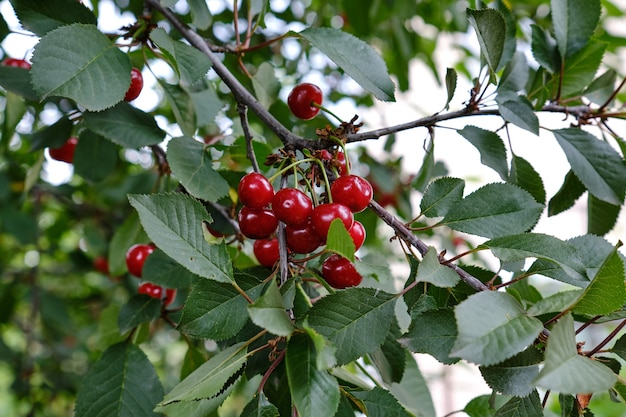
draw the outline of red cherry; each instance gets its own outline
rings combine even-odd
[[[358,250],[363,244],[365,240],[366,236],[366,232],[364,226],[359,221],[355,221],[352,227],[349,231],[351,237],[355,246],[355,250]]]
[[[318,248],[323,243],[319,236],[315,232],[310,224],[308,224],[297,226],[286,225],[285,231],[287,246],[292,252],[302,254],[307,254],[312,252]]]
[[[238,188],[239,199],[240,199],[243,205],[247,207],[260,209],[270,204],[274,196],[274,191],[268,180],[262,175],[253,171],[252,173],[246,174],[240,181]]]
[[[110,275],[108,260],[106,257],[102,256],[98,256],[94,258],[93,262],[95,269],[102,273],[106,275]]]
[[[336,162],[338,166],[339,176],[344,176],[348,174],[348,167],[345,154],[342,152],[337,152],[336,158]]]
[[[330,160],[332,159],[332,155],[331,154],[328,150],[324,149],[323,149],[319,151],[317,155],[319,159],[324,160]]]
[[[269,238],[275,231],[278,225],[278,220],[272,211],[265,209],[255,209],[243,206],[238,215],[238,220],[241,233],[248,238],[257,239],[262,239]]]
[[[299,225],[307,222],[313,210],[313,205],[311,199],[303,192],[297,189],[291,188],[285,188],[278,191],[275,195],[272,201],[272,210],[278,219],[288,225]]]
[[[165,296],[163,300],[163,305],[167,307],[169,305],[173,302],[175,298],[177,293],[177,289],[167,288],[165,291]]]
[[[145,294],[153,298],[162,299],[163,289],[161,286],[147,282],[139,284],[138,291],[139,294]]]
[[[78,138],[74,137],[70,137],[64,144],[59,147],[55,148],[49,148],[49,154],[51,158],[60,161],[68,163],[72,163],[74,156],[75,148],[78,142]]]
[[[260,239],[255,241],[253,245],[253,251],[256,258],[261,265],[265,267],[273,267],[279,259],[279,247],[278,240],[275,238],[271,239]]]
[[[322,275],[324,279],[331,287],[339,289],[356,286],[360,284],[363,278],[357,271],[353,263],[346,258],[333,254],[322,264]]]
[[[319,112],[321,108],[313,106],[313,103],[320,105],[322,104],[322,90],[317,86],[310,83],[301,83],[303,84],[296,85],[290,93],[287,102],[292,113],[297,117],[304,120],[309,120],[316,116]]]
[[[124,97],[124,101],[130,102],[137,98],[140,94],[142,90],[143,86],[143,77],[141,71],[137,68],[131,68],[131,78],[130,85]]]
[[[361,212],[366,208],[372,199],[373,191],[371,184],[363,178],[355,175],[348,175],[337,178],[331,187],[331,194],[334,202],[345,205],[353,212]]]
[[[125,259],[128,272],[137,277],[141,279],[143,266],[147,257],[154,251],[155,247],[154,245],[146,244],[136,244],[131,246],[126,253]]]
[[[321,239],[325,242],[331,222],[337,218],[341,219],[347,231],[352,227],[354,220],[353,214],[348,207],[337,203],[328,203],[326,204],[322,204],[315,207],[311,215],[311,224],[314,230]]]
[[[31,64],[26,61],[27,60],[12,58],[6,58],[2,63],[2,65],[10,67],[15,67],[22,68],[28,70],[32,69],[31,68]]]

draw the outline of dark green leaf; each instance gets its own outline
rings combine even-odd
[[[160,316],[162,301],[144,294],[136,294],[126,303],[120,312],[118,322],[119,331],[123,334],[142,323],[156,319]]]
[[[148,114],[136,108],[125,102],[122,102],[114,107],[100,112],[85,112],[83,115],[83,121],[86,127],[115,143],[126,148],[138,148],[158,144],[165,138],[165,132],[159,128],[154,118]]]
[[[286,368],[292,399],[300,417],[322,417],[333,416],[337,409],[340,398],[340,393],[338,381],[326,371],[317,369],[314,344],[307,334],[295,333],[289,340],[285,358]]]
[[[137,417],[158,416],[152,411],[156,403],[163,397],[163,389],[155,370],[153,366],[141,349],[127,341],[108,347],[100,358],[91,368],[81,383],[75,407],[75,416],[80,417],[132,415]]]
[[[480,152],[481,158],[481,162],[486,166],[491,168],[497,172],[504,181],[508,178],[508,167],[506,151],[501,138],[497,133],[474,126],[468,125],[457,132],[467,140]]]
[[[516,397],[512,398],[500,408],[496,412],[493,417],[543,417],[544,415],[543,409],[539,395],[535,389],[530,395],[522,397]]]
[[[584,48],[566,60],[562,75],[561,97],[572,97],[580,95],[589,85],[593,80],[601,63],[607,45],[603,42],[592,39]],[[558,77],[554,77],[554,85],[551,86],[553,90],[557,90]]]
[[[171,167],[173,175],[178,179],[190,194],[202,200],[211,201],[215,202],[228,194],[229,189],[229,185],[223,177],[213,169],[211,156],[209,150],[204,144],[189,137],[185,137],[174,138],[168,143],[167,156],[167,160]]]
[[[503,53],[506,34],[506,24],[502,13],[494,9],[486,9],[479,10],[467,9],[468,20],[474,29],[476,33],[482,54],[486,60],[490,69],[495,72],[498,68]]]
[[[53,148],[61,146],[71,135],[73,127],[73,123],[66,117],[62,117],[51,125],[45,127],[33,133],[30,139],[31,145],[30,150],[34,151],[48,147],[52,147]]]
[[[0,86],[7,90],[12,92],[26,100],[31,101],[37,101],[39,96],[33,89],[31,83],[30,72],[27,70],[22,68],[10,67],[2,65],[0,68]]]
[[[399,383],[402,379],[405,368],[406,358],[404,353],[404,349],[397,340],[401,335],[400,329],[397,323],[393,322],[389,332],[382,346],[370,355],[372,361],[378,370],[383,380],[386,384]]]
[[[425,353],[429,354],[442,363],[447,364],[451,364],[457,362],[458,358],[450,357],[450,352],[454,344],[457,337],[457,327],[453,309],[443,308],[426,311],[418,314],[411,313],[412,322],[408,330],[398,341],[404,346],[414,353]]]
[[[598,199],[591,194],[588,195],[587,210],[588,224],[587,233],[599,236],[602,236],[608,233],[615,225],[618,219],[622,206],[611,204]]]
[[[211,62],[208,57],[197,49],[178,41],[174,40],[168,36],[164,29],[159,28],[154,30],[150,34],[150,39],[155,42],[168,59],[169,62],[180,78],[182,83],[187,85],[191,85],[205,76],[211,67]]]
[[[280,417],[278,409],[275,406],[268,402],[264,395],[261,393],[253,398],[253,400],[249,402],[243,410],[240,417]]]
[[[208,29],[212,21],[212,17],[207,5],[206,1],[200,0],[186,0],[191,10],[192,20],[192,25],[201,30],[204,30]]]
[[[252,83],[256,96],[258,100],[264,108],[269,109],[271,105],[275,102],[278,96],[281,85],[275,74],[275,70],[274,66],[264,61],[258,68],[252,79]]]
[[[496,96],[496,100],[500,114],[506,121],[511,123],[536,135],[539,135],[539,120],[530,102],[526,97],[508,92],[504,94],[499,94]]]
[[[445,82],[447,93],[447,98],[446,103],[444,108],[447,110],[451,101],[452,101],[456,89],[457,83],[457,79],[458,77],[456,71],[452,68],[447,68],[446,73]]]
[[[110,175],[115,168],[118,158],[118,147],[111,142],[89,130],[85,130],[81,132],[78,143],[75,150],[73,165],[74,165],[75,173],[90,181],[97,182],[102,181]]]
[[[531,229],[536,223],[543,210],[543,205],[536,202],[534,198],[526,191],[512,184],[498,183],[494,183],[483,186],[454,205],[448,212],[441,223],[450,227],[455,230],[490,238],[525,232]]]
[[[45,1],[31,0],[11,0],[11,3],[20,22],[24,28],[40,36],[44,36],[48,32],[61,26],[73,23],[96,24],[97,22],[93,13],[80,2],[76,1],[60,0],[49,0]]]
[[[584,47],[590,39],[598,24],[601,10],[600,4],[600,0],[551,0],[552,18],[556,40],[561,56],[565,58],[569,57]]]
[[[0,40],[4,40],[6,36],[10,33],[10,30],[6,22],[6,21],[2,15],[0,15]]]
[[[574,321],[571,315],[567,314],[558,320],[552,329],[547,342],[544,365],[535,381],[538,386],[565,394],[592,393],[603,391],[612,387],[617,380],[616,375],[607,367],[599,362],[578,354],[574,330]]]
[[[94,25],[72,24],[54,29],[41,39],[35,48],[32,58],[31,78],[33,86],[42,100],[52,96],[66,97],[74,100],[89,111],[100,111],[111,107],[122,100],[130,84],[130,76],[131,68],[129,59],[117,46]]]
[[[336,29],[319,27],[305,29],[297,34],[304,38],[324,53],[362,87],[374,94],[377,99],[385,101],[395,101],[394,94],[395,87],[388,74],[386,64],[374,49],[364,42],[354,36]]]
[[[586,280],[586,272],[580,255],[576,247],[555,237],[549,235],[534,233],[527,233],[525,234],[507,236],[490,240],[484,243],[485,246],[490,248],[496,257],[505,262],[511,262],[533,257],[548,260],[557,264],[571,277],[577,280]]]
[[[193,102],[195,110],[196,122],[197,127],[207,126],[214,122],[216,116],[224,106],[224,104],[217,95],[213,88],[207,87],[206,89],[199,91],[189,93]]]
[[[189,137],[193,136],[196,130],[196,120],[195,107],[191,95],[184,89],[177,84],[170,84],[159,79],[159,84],[163,90],[165,98],[167,99],[175,119],[183,134]]]
[[[606,142],[600,140],[586,131],[574,128],[559,129],[553,132],[559,144],[565,153],[573,171],[588,190],[597,198],[613,205],[620,205],[624,200],[624,195],[626,191],[626,181],[622,181],[626,176],[626,164],[619,154]]]
[[[543,298],[532,305],[527,311],[528,314],[532,316],[540,316],[549,313],[557,313],[566,310],[574,304],[580,297],[583,293],[583,289],[579,289],[575,290],[560,291],[550,296]]]
[[[543,182],[539,174],[528,161],[523,158],[516,155],[513,155],[511,162],[511,168],[508,182],[519,186],[530,193],[536,201],[544,205],[546,201],[546,193]]]
[[[361,401],[365,407],[367,417],[412,417],[393,396],[387,391],[379,387],[375,387],[369,391],[359,391],[352,393],[353,396]]]
[[[525,397],[531,394],[535,388],[534,381],[539,371],[539,364],[542,359],[541,353],[532,346],[519,354],[501,363],[491,366],[480,367],[480,371],[485,381],[493,390],[506,395],[512,395],[518,397]]]
[[[328,233],[326,245],[326,250],[334,252],[348,259],[352,262],[354,262],[355,245],[351,237],[342,221],[338,219],[334,219],[331,223]]]
[[[272,280],[267,287],[265,293],[254,302],[247,307],[250,317],[255,324],[261,327],[276,335],[286,337],[290,335],[294,330],[294,326],[288,315],[281,295],[277,285],[276,280]]]
[[[554,196],[550,199],[548,207],[548,215],[551,216],[558,214],[567,210],[573,206],[576,201],[586,190],[585,186],[580,181],[571,169],[565,176],[563,184]]]
[[[182,194],[154,194],[150,195],[129,195],[130,204],[138,211],[144,229],[152,241],[170,257],[194,273],[203,277],[223,282],[232,282],[233,276],[231,261],[224,244],[209,245],[204,238],[202,228],[202,220],[210,220],[208,214],[200,202],[190,196]]]
[[[180,402],[191,402],[203,399],[210,399],[215,397],[234,382],[234,378],[241,372],[246,362],[246,348],[244,343],[239,343],[223,350],[208,360],[172,389],[163,399],[159,406],[166,406],[173,403]]]
[[[463,193],[465,184],[464,180],[458,178],[445,177],[437,179],[429,184],[425,191],[422,199],[420,203],[421,214],[427,217],[434,217],[445,216],[450,208],[452,206],[463,198]]]
[[[418,268],[416,279],[417,281],[428,282],[438,287],[449,288],[454,287],[459,281],[459,276],[455,271],[439,262],[439,255],[434,247],[430,246]]]
[[[532,52],[535,59],[540,65],[553,74],[559,71],[560,67],[560,57],[556,43],[556,41],[546,29],[534,24],[532,27]]]
[[[388,388],[392,394],[404,408],[416,416],[423,417],[436,417],[435,409],[433,403],[427,383],[418,366],[413,355],[405,349],[404,353],[406,364],[405,370],[402,379],[399,383],[392,383]]]
[[[624,334],[617,340],[611,350],[611,352],[615,353],[616,354],[621,358],[626,360],[626,334]]]
[[[488,291],[483,291],[469,297],[455,307],[455,313],[458,329],[458,337],[449,355],[487,366],[496,364],[514,356],[528,347],[536,338],[543,328],[541,321],[533,317],[529,317],[517,300],[507,293]]]
[[[198,279],[198,276],[192,273],[164,253],[164,252],[157,248],[146,260],[143,266],[142,273],[143,278],[149,282],[169,288],[175,288],[182,289],[190,287],[193,282]]]
[[[395,296],[376,289],[368,288],[351,288],[327,296],[316,302],[309,312],[307,319],[308,324],[319,333],[329,339],[337,347],[336,356],[338,365],[346,364],[376,350],[384,341],[394,318]]]
[[[514,92],[519,92],[525,88],[529,77],[529,66],[524,53],[518,52],[513,55],[511,60],[504,69],[502,76],[498,84],[498,91],[501,92],[505,91]]]
[[[127,268],[125,262],[125,254],[129,247],[135,243],[142,242],[146,242],[148,239],[142,228],[137,214],[133,213],[127,217],[125,221],[117,228],[111,240],[108,259],[111,276],[118,276],[126,272]]]
[[[234,336],[243,328],[249,317],[246,309],[248,303],[240,293],[231,284],[221,283],[211,280],[199,280],[194,285],[187,299],[179,325],[180,330],[189,336],[216,340],[223,340]],[[235,278],[238,284],[251,298],[255,299],[260,295],[263,285],[260,279],[248,271],[235,273]]]
[[[584,92],[584,96],[597,105],[605,105],[609,99],[613,96],[617,75],[616,70],[609,69],[593,81]]]

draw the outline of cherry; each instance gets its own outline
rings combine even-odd
[[[140,94],[142,90],[143,86],[143,77],[141,71],[137,68],[131,68],[131,78],[130,85],[124,96],[124,101],[130,102],[137,98]]]
[[[336,254],[333,254],[322,264],[322,275],[324,279],[331,287],[339,289],[356,286],[360,284],[363,278],[357,271],[353,263],[347,259]]]
[[[78,142],[78,138],[74,137],[70,137],[70,138],[66,140],[64,144],[59,147],[55,148],[49,148],[49,153],[51,158],[60,161],[68,163],[72,163],[74,156],[75,148]]]
[[[145,282],[140,284],[138,288],[138,294],[145,294],[153,298],[159,299],[163,300],[163,305],[167,306],[172,303],[175,298],[176,294],[176,289],[169,288],[165,289],[165,297],[163,297],[163,287],[149,282]]]
[[[15,67],[22,68],[28,70],[32,69],[31,68],[31,64],[26,61],[27,60],[12,58],[6,58],[2,63],[2,65],[10,67]]]
[[[339,174],[340,176],[344,176],[348,174],[348,163],[347,163],[345,154],[342,152],[337,152],[336,157],[336,164],[338,168]]]
[[[288,106],[293,114],[300,119],[307,120],[311,119],[319,113],[320,109],[319,107],[315,107],[313,104],[321,105],[323,100],[321,89],[316,85],[309,83],[303,83],[295,86],[288,96]]]
[[[248,238],[257,239],[264,239],[270,237],[275,231],[278,225],[278,220],[271,210],[263,209],[256,209],[243,206],[238,215],[238,220],[241,233]]]
[[[245,175],[239,182],[238,189],[239,198],[244,206],[259,209],[264,207],[271,203],[274,196],[274,191],[269,181],[262,175],[254,172],[253,172]]]
[[[334,202],[345,205],[353,212],[361,212],[366,208],[372,199],[373,189],[370,183],[364,178],[354,175],[348,175],[337,178],[331,187],[331,194]]]
[[[110,273],[109,267],[108,260],[106,257],[102,256],[98,256],[94,258],[93,263],[96,270],[108,276]]]
[[[355,246],[355,250],[358,250],[363,244],[365,240],[366,236],[366,232],[363,224],[358,221],[355,221],[351,229],[349,229],[349,233],[352,239]]]
[[[260,239],[255,241],[253,245],[253,251],[255,256],[260,264],[265,267],[273,267],[279,259],[279,247],[278,240],[275,238],[271,239]]]
[[[302,254],[307,254],[312,252],[318,248],[323,242],[313,229],[310,223],[304,225],[296,226],[287,225],[285,228],[285,233],[287,246],[292,252]]]
[[[137,277],[141,279],[143,266],[147,257],[155,250],[155,246],[150,244],[136,244],[131,246],[126,253],[125,259],[128,272]]]
[[[171,304],[174,300],[176,296],[177,290],[171,288],[167,288],[166,291],[165,297],[163,301],[164,306],[167,306]]]
[[[311,225],[319,237],[325,242],[332,221],[338,218],[342,221],[347,231],[352,227],[354,220],[353,213],[347,206],[336,203],[325,203],[327,204],[322,204],[315,207],[311,215]]]
[[[278,191],[274,196],[272,203],[272,210],[278,219],[288,225],[300,225],[307,222],[313,210],[312,200],[303,192],[294,188],[285,188]]]

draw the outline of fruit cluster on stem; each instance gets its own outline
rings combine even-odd
[[[128,249],[125,256],[126,265],[129,273],[137,278],[141,279],[143,275],[143,269],[146,259],[153,253],[156,248],[153,244],[135,244]],[[145,281],[138,285],[138,294],[145,294],[151,297],[161,300],[164,307],[169,306],[174,300],[176,296],[176,289],[162,287],[162,286],[149,282]]]

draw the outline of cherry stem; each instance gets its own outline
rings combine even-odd
[[[283,359],[285,357],[286,351],[287,350],[282,350],[279,355],[269,367],[263,376],[258,388],[257,393],[261,393],[263,389],[265,384],[273,372]]]
[[[327,196],[329,203],[332,203],[332,196],[330,190],[330,184],[326,170],[322,161],[318,159],[315,159],[319,166],[323,176],[326,190],[327,190]]]
[[[295,161],[284,167],[282,167],[275,173],[270,177],[269,176],[268,181],[271,183],[276,180],[279,176],[283,175],[288,171],[296,167],[300,164],[310,162],[312,162],[319,161],[315,158],[306,158],[304,159]]]
[[[320,104],[315,102],[316,101],[311,101],[310,104],[311,106],[319,109],[332,116],[340,122],[338,123],[343,123],[343,120],[327,108]]]

